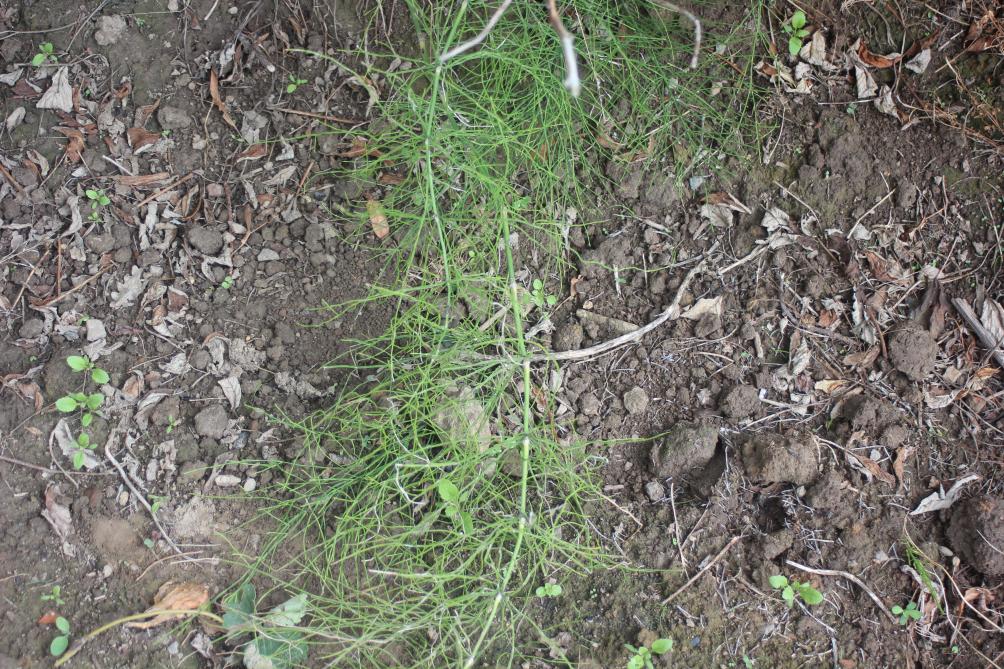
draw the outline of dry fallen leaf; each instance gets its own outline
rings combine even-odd
[[[706,314],[711,314],[719,316],[723,315],[723,299],[721,295],[714,298],[702,298],[680,315],[688,320],[698,320]]]
[[[52,79],[52,84],[48,90],[44,93],[36,104],[36,107],[40,109],[53,109],[69,113],[73,111],[73,101],[72,90],[68,78],[68,67],[60,67]]]
[[[367,200],[366,207],[370,222],[373,232],[378,239],[384,239],[390,232],[389,223],[386,215],[380,202],[371,198]]]
[[[857,51],[858,58],[867,65],[879,69],[885,69],[893,66],[900,61],[902,55],[898,53],[894,53],[887,55],[879,55],[871,52],[863,41],[859,41]]]
[[[975,474],[964,477],[955,482],[947,492],[940,488],[923,499],[918,505],[909,515],[917,515],[949,508],[956,502],[961,495],[963,488],[970,483],[980,479],[981,477]]]
[[[174,620],[184,617],[184,613],[161,613],[165,611],[190,611],[197,610],[209,600],[209,590],[206,585],[193,582],[184,582],[176,583],[168,580],[158,590],[154,598],[154,604],[144,612],[155,617],[149,620],[126,623],[125,627],[140,629],[147,629]]]
[[[169,179],[170,175],[165,172],[160,172],[142,175],[121,175],[113,176],[112,179],[118,184],[131,187],[144,187],[159,184],[165,182]]]
[[[58,486],[50,486],[45,489],[44,498],[44,505],[45,507],[41,513],[42,517],[49,523],[61,540],[65,540],[72,532],[72,520],[70,512],[67,506],[60,504],[57,500],[57,496],[59,492]]]
[[[127,129],[126,134],[129,144],[133,151],[137,152],[144,147],[150,145],[157,143],[161,138],[161,134],[147,130],[141,127],[134,127]]]
[[[893,464],[893,469],[896,477],[899,483],[899,488],[902,488],[904,484],[904,470],[906,461],[916,448],[904,446],[899,449]]]
[[[210,69],[210,92],[213,103],[221,113],[224,121],[236,131],[237,127],[220,95],[219,88],[219,79],[218,75],[214,69]]]
[[[63,127],[56,127],[55,130],[70,139],[65,148],[65,154],[68,161],[72,163],[77,163],[81,162],[81,152],[84,148],[84,138],[82,133],[78,129]]]
[[[237,155],[236,162],[259,159],[266,156],[268,153],[268,149],[266,145],[262,143],[253,145],[243,152]]]

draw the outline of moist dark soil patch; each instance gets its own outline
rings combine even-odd
[[[762,113],[774,124],[760,167],[738,166],[731,180],[691,180],[655,164],[623,164],[610,156],[596,200],[569,236],[577,275],[552,318],[555,351],[585,347],[652,320],[666,308],[687,271],[706,256],[710,266],[681,300],[690,312],[633,345],[596,359],[564,365],[555,421],[594,446],[608,500],[589,510],[598,538],[632,569],[563,580],[563,595],[534,602],[529,612],[547,633],[524,639],[536,653],[523,666],[611,667],[626,664],[625,646],[671,637],[675,647],[656,666],[982,667],[1001,662],[1002,428],[1000,371],[950,303],[1000,301],[1001,166],[985,112],[978,132],[917,117],[905,124],[856,99],[853,81],[829,79],[806,97],[777,91]],[[369,247],[379,243],[347,215],[366,202],[362,184],[326,178],[352,147],[322,116],[365,119],[368,96],[335,68],[285,48],[342,49],[362,39],[355,7],[340,5],[336,17],[306,3],[180,3],[177,11],[143,1],[75,7],[54,1],[0,7],[2,73],[24,72],[0,88],[0,117],[17,119],[3,134],[0,191],[0,300],[5,318],[0,405],[0,477],[9,495],[0,509],[0,667],[44,664],[54,628],[36,621],[51,609],[71,619],[75,637],[121,615],[144,610],[164,580],[199,580],[217,593],[236,579],[219,536],[254,517],[254,502],[234,494],[270,483],[240,460],[300,457],[302,442],[251,407],[298,416],[331,403],[353,375],[320,367],[347,350],[350,339],[378,334],[389,315],[359,311],[321,328],[317,306],[362,296],[383,269]],[[837,54],[861,36],[879,53],[937,32],[931,65],[915,79],[901,72],[905,102],[971,105],[982,89],[999,98],[1000,55],[963,55],[956,34],[975,16],[910,7],[907,17],[874,5],[821,3],[807,12]],[[85,384],[65,361],[84,350],[109,374],[104,408],[88,434],[102,446],[125,415],[116,453],[133,485],[152,503],[188,561],[177,555],[115,468],[75,472],[54,435],[61,417],[51,403]],[[177,633],[115,630],[73,660],[85,666],[217,666],[198,654],[200,630]],[[41,40],[50,38],[72,78],[69,112],[36,108],[59,68],[43,79],[26,66]],[[768,583],[775,573],[811,584],[825,595],[822,605],[788,607]],[[909,515],[926,497],[974,474],[954,508]],[[851,573],[874,592],[883,608],[847,578],[806,573],[792,564]],[[887,609],[919,601],[922,620],[898,626]],[[84,190],[96,187],[111,199],[92,221]],[[210,95],[210,67],[216,69],[231,128]],[[242,550],[253,552],[265,527],[239,533]],[[681,591],[726,546],[719,560]],[[943,66],[957,60],[962,80]]]

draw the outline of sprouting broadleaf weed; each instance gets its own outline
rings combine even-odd
[[[291,94],[295,92],[299,87],[307,83],[307,80],[299,78],[292,74],[288,76],[289,83],[287,84],[285,89],[287,94]]]
[[[268,667],[272,669],[287,669],[299,665],[307,656],[307,643],[304,634],[297,628],[307,613],[307,594],[302,592],[277,605],[261,616],[256,616],[256,592],[253,584],[245,583],[223,601],[223,625],[229,639],[235,640],[247,634],[252,636],[242,647],[244,665],[249,669]]]
[[[637,647],[626,643],[625,646],[632,654],[626,665],[627,669],[655,669],[652,658],[656,655],[662,655],[672,650],[673,646],[673,640],[668,638],[661,638],[652,642],[650,647],[641,646]]]
[[[50,643],[50,654],[54,657],[59,657],[68,649],[71,630],[70,624],[66,618],[60,616],[55,619],[55,625],[60,634],[52,639]]]
[[[804,39],[810,34],[809,30],[805,28],[807,19],[805,13],[801,10],[797,10],[792,15],[783,25],[782,28],[789,37],[788,42],[788,48],[790,55],[795,56],[799,53],[802,47]]]
[[[783,601],[785,601],[789,608],[793,607],[796,597],[800,597],[806,605],[817,605],[823,601],[823,597],[822,593],[810,584],[788,579],[788,578],[782,575],[774,575],[769,578],[769,583],[773,589],[780,590]]]
[[[891,608],[891,612],[899,618],[899,625],[905,625],[912,621],[920,620],[922,613],[915,601],[909,601],[905,607],[896,604]]]
[[[562,588],[560,584],[554,583],[546,583],[537,587],[535,591],[536,596],[540,598],[557,597],[562,594]]]
[[[39,44],[37,53],[33,56],[31,63],[33,67],[39,67],[47,63],[57,63],[58,59],[54,54],[54,47],[52,42],[45,42],[40,44]]]

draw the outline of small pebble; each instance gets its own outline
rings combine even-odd
[[[240,484],[241,480],[238,476],[230,474],[220,474],[215,479],[215,483],[218,487],[225,488],[235,487]]]
[[[248,478],[243,485],[243,490],[249,493],[255,490],[257,486],[256,480],[252,478]]]

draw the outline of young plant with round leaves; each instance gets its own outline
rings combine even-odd
[[[673,649],[673,640],[668,638],[660,638],[653,642],[649,648],[644,646],[638,647],[628,644],[624,645],[632,654],[626,665],[627,669],[654,669],[653,656],[665,654]]]
[[[54,53],[54,47],[52,42],[45,42],[40,44],[39,44],[37,53],[33,57],[31,63],[33,67],[40,67],[50,62],[56,64],[58,60]]]
[[[88,217],[91,220],[96,221],[100,219],[99,208],[110,204],[110,199],[102,189],[87,189],[84,194],[90,202],[91,212]]]
[[[71,630],[68,620],[62,616],[58,616],[55,621],[55,625],[60,634],[52,639],[49,649],[52,656],[57,657],[61,656],[68,649]]]
[[[920,620],[922,616],[922,612],[914,601],[909,601],[905,607],[896,604],[891,608],[891,612],[895,615],[899,617],[899,625],[906,625],[910,622]]]
[[[804,39],[811,33],[805,26],[807,21],[805,13],[801,10],[797,10],[792,15],[783,25],[782,28],[789,37],[788,44],[788,48],[790,55],[795,56],[799,53],[802,47]]]
[[[246,669],[287,669],[301,665],[307,656],[307,643],[303,634],[297,627],[306,614],[307,594],[303,593],[294,596],[260,616],[256,615],[256,591],[253,584],[245,583],[223,601],[223,623],[228,639],[235,641],[249,634],[251,639],[242,644],[242,659]]]
[[[554,583],[546,583],[537,587],[535,591],[536,596],[540,598],[557,597],[562,594],[562,588],[560,584]]]
[[[776,590],[780,590],[782,598],[790,609],[794,604],[795,598],[800,597],[806,605],[817,605],[823,601],[823,597],[822,593],[809,584],[793,580],[789,581],[784,575],[774,575],[769,578],[769,582],[772,588]]]
[[[461,505],[463,497],[460,491],[454,483],[448,479],[439,479],[437,485],[437,489],[439,496],[443,503],[443,507],[444,513],[447,517],[452,519],[462,532],[469,534],[473,534],[473,519],[470,513],[462,509]]]

